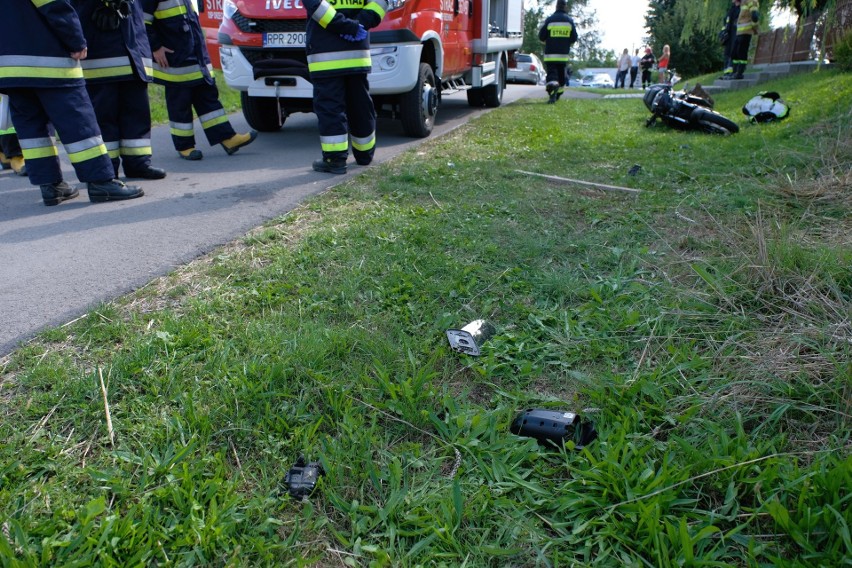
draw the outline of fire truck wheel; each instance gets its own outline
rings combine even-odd
[[[484,98],[483,89],[479,88],[472,88],[466,91],[468,105],[475,108],[479,108],[484,106]]]
[[[279,113],[278,104],[276,99],[268,97],[251,97],[245,92],[241,92],[241,105],[246,122],[254,129],[261,132],[275,132],[281,129],[286,118],[286,113]]]
[[[404,132],[408,137],[423,138],[429,136],[433,130],[438,101],[438,93],[435,76],[431,66],[426,63],[420,63],[418,82],[411,90],[400,97],[400,115]]]
[[[495,72],[496,76],[496,80],[493,84],[483,88],[482,90],[484,103],[486,107],[495,108],[500,106],[502,102],[504,88],[506,83],[505,72],[503,65],[502,58],[497,60],[497,67]]]

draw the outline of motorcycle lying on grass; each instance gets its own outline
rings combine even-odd
[[[712,109],[709,102],[702,98],[690,94],[685,91],[673,92],[671,85],[663,84],[656,84],[649,87],[643,97],[644,104],[653,115],[646,123],[646,127],[654,126],[658,118],[668,126],[682,130],[697,130],[709,133],[727,135],[738,132],[739,128],[734,122]]]

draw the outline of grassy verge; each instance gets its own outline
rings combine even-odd
[[[773,83],[794,109],[783,123],[745,127],[728,138],[643,127],[647,114],[639,99],[531,101],[510,105],[351,180],[240,240],[68,326],[48,332],[1,363],[0,476],[0,562],[4,565],[424,565],[469,566],[841,564],[850,560],[850,447],[852,259],[850,75],[822,73]],[[507,432],[518,410],[533,407],[575,410],[594,421],[601,436],[582,450],[546,448]],[[326,474],[312,499],[296,503],[286,496],[283,477],[299,455],[322,461]],[[483,316],[499,329],[478,359],[454,354],[444,332]],[[636,197],[550,183],[514,172],[520,169],[642,189]],[[719,94],[716,108],[739,120],[743,94]],[[105,388],[114,439],[109,436],[101,379]]]

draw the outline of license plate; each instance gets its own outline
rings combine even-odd
[[[278,47],[282,48],[293,47],[305,47],[306,43],[306,32],[267,32],[263,34],[263,47],[269,47],[274,48]]]

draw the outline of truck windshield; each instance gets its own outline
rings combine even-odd
[[[388,0],[387,3],[388,7],[388,11],[392,10],[397,9],[403,6],[405,2],[405,0]]]

